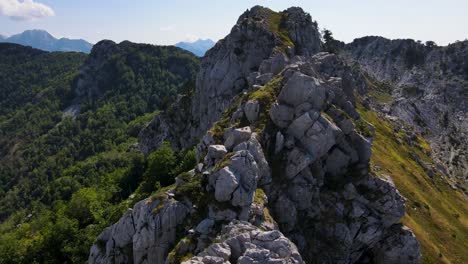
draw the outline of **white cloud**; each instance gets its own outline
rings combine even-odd
[[[0,0],[0,15],[3,15],[9,17],[14,20],[31,20],[38,19],[55,15],[54,11],[50,7],[32,0]]]

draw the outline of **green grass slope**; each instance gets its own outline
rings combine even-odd
[[[389,175],[402,195],[407,199],[407,210],[402,222],[413,230],[421,244],[423,259],[423,263],[468,263],[468,210],[466,198],[459,192],[452,189],[440,173],[431,173],[428,169],[434,164],[430,156],[430,146],[420,135],[412,136],[408,135],[400,129],[398,125],[389,120],[381,114],[360,106],[359,111],[362,117],[374,125],[376,129],[372,150],[371,167],[377,168],[376,175]],[[382,98],[382,92],[377,91],[376,93]],[[387,99],[388,95],[383,97]]]

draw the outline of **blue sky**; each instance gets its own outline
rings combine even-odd
[[[44,29],[58,37],[83,38],[94,43],[102,39],[111,39],[118,42],[125,40],[156,44],[173,44],[179,41],[206,38],[217,40],[227,35],[241,13],[257,4],[269,7],[277,11],[283,10],[290,6],[300,6],[312,15],[313,19],[318,21],[320,27],[330,29],[338,39],[350,42],[355,38],[367,35],[379,35],[390,38],[411,38],[424,41],[433,40],[442,45],[468,38],[468,0],[325,0],[304,0],[300,1],[272,0],[112,0],[0,0],[0,34],[8,36],[29,29]]]

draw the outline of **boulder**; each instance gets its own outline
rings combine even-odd
[[[285,176],[288,179],[292,179],[310,164],[314,161],[314,157],[311,155],[307,153],[296,147],[291,151],[288,154],[286,169]]]
[[[247,150],[239,150],[230,159],[227,166],[208,176],[209,182],[209,189],[214,187],[215,193],[215,199],[221,202],[230,202],[233,206],[242,207],[250,206],[253,200],[253,196],[256,189],[259,178],[259,169],[253,155]]]
[[[406,227],[400,224],[396,224],[389,229],[384,236],[386,237],[373,250],[374,259],[375,263],[390,264],[400,264],[398,263],[416,264],[421,263],[421,252],[419,243],[416,238],[414,234]]]
[[[317,79],[313,77],[305,75],[299,72],[295,72],[290,79],[289,78],[284,87],[280,93],[277,100],[281,103],[295,107],[299,106],[303,103],[307,102],[311,104],[313,109],[320,110],[325,102],[326,96],[326,90],[324,84]]]
[[[195,231],[201,234],[209,234],[212,230],[213,227],[215,223],[214,219],[206,218],[199,223],[195,229]]]
[[[253,156],[258,167],[259,171],[258,179],[259,185],[263,185],[271,183],[271,170],[265,156],[261,145],[254,134],[249,140],[242,143],[236,146],[233,151],[248,150],[251,155]]]
[[[349,164],[350,160],[349,156],[348,156],[339,149],[338,148],[334,148],[328,156],[327,160],[326,161],[326,172],[332,176],[336,176],[341,175],[345,173]]]
[[[208,148],[207,156],[206,157],[210,162],[214,163],[218,160],[222,158],[227,152],[226,147],[223,145],[210,145]]]
[[[225,135],[226,140],[225,140],[224,144],[226,148],[226,149],[230,150],[234,147],[241,143],[250,139],[252,133],[250,127],[242,127],[244,128],[240,128],[227,131]]]
[[[249,100],[245,105],[244,107],[244,111],[247,118],[251,124],[255,123],[256,119],[257,120],[260,109],[260,106],[258,101],[254,100]]]
[[[222,202],[231,200],[233,191],[239,186],[239,176],[234,175],[234,174],[230,169],[229,167],[225,167],[218,171],[217,174],[215,186],[215,196],[216,200]]]
[[[302,115],[294,120],[288,128],[287,133],[294,136],[296,138],[300,140],[301,139],[306,136],[305,135],[306,131],[313,126],[318,117],[318,115],[314,114],[312,114],[312,116],[307,112]]]
[[[274,124],[281,128],[286,128],[294,118],[294,109],[285,105],[274,103],[271,108],[270,111],[270,117]]]

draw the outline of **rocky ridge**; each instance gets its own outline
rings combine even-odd
[[[141,148],[144,153],[149,153],[161,145],[164,140],[170,141],[174,148],[182,148],[196,144],[213,123],[221,117],[221,113],[233,103],[232,98],[248,88],[251,83],[255,81],[267,80],[272,77],[268,74],[260,77],[256,75],[261,67],[267,68],[275,74],[284,67],[286,54],[291,55],[309,55],[318,52],[321,46],[320,37],[316,24],[309,15],[304,13],[300,8],[291,8],[279,13],[257,6],[247,11],[240,17],[228,36],[218,42],[203,58],[197,78],[195,94],[190,106],[186,107],[183,112],[190,112],[190,115],[169,116],[165,114],[160,115],[140,134]],[[161,137],[162,133],[167,135]]]
[[[468,165],[466,161],[468,145],[466,132],[468,128],[466,110],[468,106],[466,98],[468,83],[468,41],[458,42],[445,47],[441,47],[429,42],[425,45],[412,40],[390,40],[380,37],[366,37],[356,40],[346,46],[344,52],[345,57],[358,63],[362,69],[378,80],[387,84],[382,92],[386,94],[374,103],[374,109],[403,121],[430,140],[433,151],[433,158],[440,164],[439,168],[450,180],[452,184],[466,193],[468,177]]]
[[[349,263],[420,263],[419,245],[413,233],[398,222],[405,212],[404,200],[390,180],[378,176],[369,169],[373,129],[357,112],[355,95],[366,92],[365,77],[336,55],[320,52],[320,41],[316,23],[299,8],[291,8],[279,14],[261,7],[255,7],[242,15],[230,35],[210,50],[203,60],[191,106],[188,125],[191,130],[174,130],[173,116],[161,115],[142,133],[152,145],[146,152],[159,145],[154,140],[176,140],[175,146],[182,146],[198,140],[197,152],[200,163],[191,171],[177,176],[175,184],[138,203],[115,224],[103,231],[91,249],[89,263]],[[190,131],[188,136],[180,131]]]

